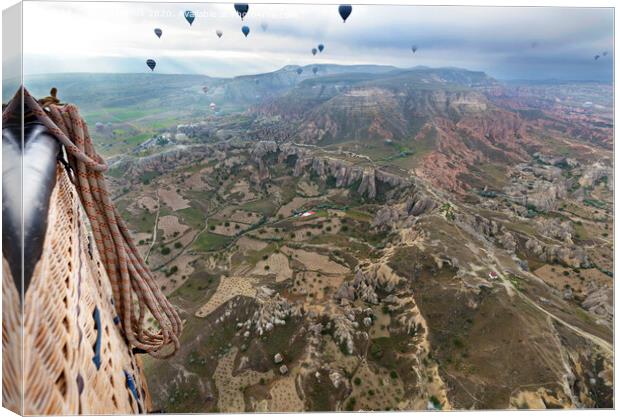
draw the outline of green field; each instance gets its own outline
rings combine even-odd
[[[193,245],[196,250],[200,252],[208,252],[215,251],[221,249],[229,243],[231,239],[229,237],[212,233],[207,231],[200,234]]]
[[[177,211],[176,214],[178,214],[181,220],[181,222],[190,226],[195,229],[198,229],[204,226],[205,218],[205,214],[200,210],[194,207],[189,207]]]
[[[259,200],[253,201],[246,203],[240,207],[242,210],[261,213],[263,215],[268,217],[274,214],[277,208],[272,201],[267,199],[262,199],[264,200]]]

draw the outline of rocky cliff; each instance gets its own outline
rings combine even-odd
[[[163,171],[171,170],[180,165],[188,164],[201,159],[209,157],[216,157],[226,150],[224,145],[217,146],[205,145],[177,145],[154,154],[142,157],[121,157],[110,161],[110,169],[122,171],[126,177],[130,178],[132,177],[137,178],[145,172],[150,171],[165,172]]]
[[[290,143],[278,144],[273,141],[261,141],[254,145],[250,153],[252,161],[258,165],[258,180],[261,181],[269,177],[269,164],[266,158],[270,154],[276,156],[278,162],[283,163],[289,161],[294,161],[293,176],[301,176],[305,173],[316,175],[323,181],[333,179],[337,188],[353,187],[357,193],[370,199],[375,199],[378,194],[379,187],[384,186],[391,189],[412,185],[410,180],[371,166],[360,166],[343,160],[330,157],[314,155],[309,149],[297,146]]]

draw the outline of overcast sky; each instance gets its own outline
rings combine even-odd
[[[24,70],[26,74],[64,72],[148,72],[145,61],[150,58],[157,60],[156,73],[194,73],[222,77],[272,71],[289,64],[337,63],[342,64],[389,64],[404,68],[419,65],[436,67],[451,66],[484,71],[499,79],[574,79],[611,81],[613,71],[613,9],[541,8],[434,6],[355,6],[352,14],[344,24],[334,5],[250,5],[250,10],[243,23],[230,4],[49,3],[25,2],[24,7]],[[184,10],[192,10],[197,16],[191,28],[183,16]],[[326,46],[324,52],[313,57],[310,50],[321,42]],[[240,31],[243,24],[250,26],[251,32],[246,39]],[[164,31],[159,40],[152,31],[157,27]],[[216,37],[216,28],[225,32],[220,40]],[[410,51],[413,44],[419,48],[415,55]],[[269,25],[264,32],[262,24]]]

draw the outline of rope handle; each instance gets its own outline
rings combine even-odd
[[[41,107],[40,103],[33,98],[25,88],[23,89],[24,107],[28,106],[32,112],[43,125],[47,127],[50,131],[65,147],[67,152],[71,154],[86,165],[91,170],[100,172],[104,172],[108,170],[108,165],[100,156],[96,154],[92,157],[81,151],[65,133],[63,130],[59,129],[57,125]],[[58,120],[60,115],[58,109],[59,103],[53,103],[48,97],[48,101],[43,101],[44,106],[52,112],[54,119]],[[18,103],[13,98],[3,113],[3,122],[6,122],[16,109]],[[79,114],[77,107],[71,104],[64,105],[67,111]],[[54,87],[51,92],[54,99],[57,91]],[[85,125],[83,119],[79,118],[77,122]]]

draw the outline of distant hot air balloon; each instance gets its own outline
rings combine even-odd
[[[222,30],[218,30],[220,29],[216,30],[216,35],[219,37],[217,38],[221,38],[223,34]]]
[[[598,60],[600,58],[600,54],[599,56],[598,54],[594,56],[594,60]]]
[[[207,87],[209,86],[204,86],[202,89],[205,94],[208,93],[209,88]]]
[[[188,10],[184,12],[184,14],[185,18],[190,25],[190,27],[195,19],[195,16],[193,12],[189,10]]]
[[[156,65],[156,62],[152,59],[147,59],[146,63],[149,68],[153,71]]]
[[[538,47],[538,43],[539,42],[535,41],[531,43],[531,47],[533,48],[537,48]]]
[[[264,22],[262,24],[261,22],[261,27],[263,31],[266,31],[268,28],[268,23]]]
[[[242,32],[245,36],[246,38],[250,32],[250,28],[247,26],[243,26],[242,28]]]
[[[414,46],[411,47],[412,52],[415,54],[418,48],[418,47],[414,45]]]
[[[248,13],[249,9],[249,5],[244,3],[235,3],[234,6],[234,8],[237,13],[241,18],[243,20],[246,14]]]
[[[317,51],[317,50],[316,48],[312,48],[311,52],[312,52],[313,55],[316,55]]]
[[[296,70],[296,71],[298,75],[301,75],[303,71],[303,70],[301,67]]]
[[[316,76],[317,71],[318,73],[318,69],[317,67],[313,67],[312,71]]]
[[[324,46],[323,44],[319,44],[318,47],[319,52],[322,52],[324,50]]]
[[[352,6],[350,5],[340,5],[338,9],[338,11],[340,15],[343,20],[343,22],[346,22],[347,18],[351,15],[352,11]]]
[[[603,56],[607,56],[608,54],[608,52],[606,51],[602,53]]]
[[[162,30],[160,28],[156,28],[155,27],[154,32],[158,38],[161,38],[162,34]]]

